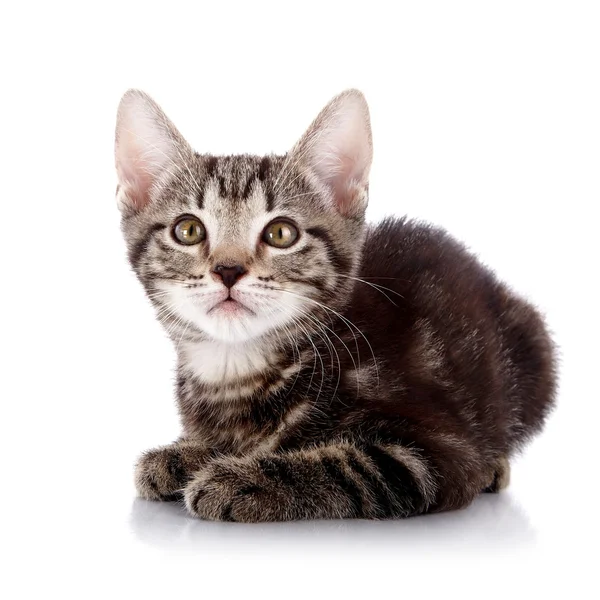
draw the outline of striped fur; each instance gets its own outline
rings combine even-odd
[[[326,518],[397,518],[467,506],[481,491],[498,491],[508,484],[510,457],[540,430],[553,403],[555,384],[554,349],[542,319],[534,308],[513,293],[444,231],[404,219],[390,219],[370,228],[364,222],[371,157],[371,138],[367,106],[360,92],[348,91],[331,101],[287,156],[209,156],[195,153],[156,104],[142,92],[126,93],[119,110],[116,151],[119,186],[117,194],[130,261],[178,352],[176,393],[183,427],[181,440],[143,454],[136,468],[136,486],[141,497],[154,500],[183,499],[190,513],[206,519],[247,522]],[[273,248],[263,241],[264,226],[282,217],[298,226],[298,242],[286,249]],[[184,214],[201,220],[207,238],[197,245],[181,246],[173,235],[173,224]],[[229,290],[214,272],[215,265],[241,266],[244,274]],[[221,307],[232,300],[236,309],[228,312]]]

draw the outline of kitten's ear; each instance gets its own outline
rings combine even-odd
[[[121,211],[136,211],[145,207],[149,202],[156,185],[164,174],[183,168],[183,163],[191,154],[191,149],[176,128],[169,120],[159,106],[146,93],[136,90],[129,90],[124,94],[118,109],[115,145],[115,156],[119,185],[116,197]]]
[[[324,108],[292,151],[292,157],[311,172],[318,182],[326,191],[341,214],[348,216],[361,215],[366,207],[368,197],[367,192],[369,172],[372,160],[372,138],[368,105],[363,94],[359,90],[350,89],[337,96]]]

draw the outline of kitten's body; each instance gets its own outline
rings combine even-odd
[[[174,130],[168,135],[177,141],[184,167],[159,176],[143,204],[125,212],[123,227],[129,241],[131,261],[176,344],[178,356],[177,394],[183,425],[182,440],[146,454],[139,462],[136,479],[142,497],[171,500],[183,493],[190,512],[206,518],[245,521],[343,517],[398,517],[465,506],[482,490],[496,491],[507,483],[509,456],[542,426],[554,394],[553,348],[537,311],[515,296],[444,231],[404,220],[390,220],[366,230],[363,225],[368,167],[354,170],[343,186],[327,178],[332,194],[323,188],[318,167],[304,162],[340,111],[341,96],[319,117],[303,141],[286,157],[208,157],[189,153]],[[256,307],[254,317],[223,316],[211,321],[213,308],[196,315],[191,289],[210,296],[207,270],[216,260],[247,265],[249,274],[232,288],[240,301]],[[256,214],[291,217],[301,225],[302,239],[294,249],[276,252],[253,242]],[[168,224],[180,214],[202,214],[208,234],[204,245],[180,251],[168,241]],[[367,149],[340,152],[342,159],[362,160]],[[328,210],[324,197],[337,203],[337,210]]]

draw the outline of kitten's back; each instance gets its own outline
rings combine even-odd
[[[387,366],[399,369],[399,375],[414,383],[415,388],[422,387],[424,374],[434,373],[432,363],[443,360],[451,374],[449,388],[458,390],[448,395],[449,402],[466,403],[466,397],[458,392],[468,382],[478,426],[485,426],[486,440],[503,453],[509,453],[539,431],[554,403],[555,387],[555,351],[542,317],[534,307],[514,293],[462,245],[441,229],[415,221],[390,218],[369,229],[365,243],[364,259],[358,276],[379,289],[358,283],[355,297],[348,309],[351,319],[367,328],[379,351],[385,353]]]

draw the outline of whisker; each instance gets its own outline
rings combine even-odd
[[[332,361],[332,371],[333,369],[333,353],[335,353],[338,367],[338,375],[335,388],[332,395],[332,399],[338,391],[341,378],[341,363],[340,358],[334,343],[332,342],[327,333],[323,328],[326,327],[315,317],[308,312],[304,312],[306,317],[313,321],[318,330],[322,332],[324,336],[324,341],[330,350]],[[331,329],[330,331],[345,345],[341,339]],[[321,340],[323,338],[320,334]]]
[[[388,299],[395,307],[399,306],[383,291],[384,289],[399,296],[399,297],[405,299],[402,295],[387,287],[376,284],[369,282],[357,277],[349,276],[337,273],[337,276],[347,278],[367,285],[378,291]]]
[[[338,358],[338,382],[334,393],[337,392],[341,374],[341,362],[335,346],[327,333],[323,328],[325,328],[338,338],[351,358],[357,378],[357,396],[360,390],[359,372],[361,363],[360,358],[360,351],[357,338],[353,330],[349,327],[348,323],[352,324],[364,338],[364,334],[350,321],[329,307],[323,306],[342,320],[352,335],[355,342],[357,355],[358,364],[349,348],[342,338],[331,328],[328,327],[318,319],[315,315],[300,307],[285,304],[284,305],[310,319],[313,323],[325,336],[327,340],[324,339],[331,353],[330,343]],[[266,286],[261,284],[259,287],[291,294],[306,300],[314,302],[320,305],[318,302],[306,297],[278,287],[272,286]],[[271,301],[275,300],[270,295],[262,293],[255,294],[268,297]],[[326,312],[331,326],[333,327],[330,313]],[[373,354],[375,366],[377,367],[376,359]],[[368,340],[364,339],[370,347]]]
[[[376,371],[377,379],[377,385],[379,386],[380,379],[379,378],[379,369],[373,348],[369,341],[364,334],[352,321],[330,307],[313,299],[307,297],[301,294],[298,294],[282,288],[273,288],[285,293],[293,295],[306,301],[311,302],[332,313],[345,323],[349,328],[352,327],[358,332],[365,341],[369,348],[370,349]],[[357,352],[358,350],[358,344],[357,346]]]

